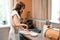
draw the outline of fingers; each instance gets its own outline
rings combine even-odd
[[[25,24],[24,27],[25,25],[26,29],[28,29],[28,25]]]
[[[29,32],[31,32],[27,29],[24,29],[24,31]]]

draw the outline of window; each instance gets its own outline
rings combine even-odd
[[[58,17],[59,19],[59,10],[60,12],[59,7],[59,0],[52,0],[52,18],[51,16],[52,21],[58,23],[59,22]]]
[[[8,0],[0,0],[0,25],[2,25],[6,24],[10,25],[10,15],[11,9],[10,11],[11,7],[10,2],[12,1]]]

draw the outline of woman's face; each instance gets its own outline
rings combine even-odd
[[[22,13],[24,9],[22,8],[21,7],[20,13]]]

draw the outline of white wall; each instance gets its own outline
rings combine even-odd
[[[52,14],[51,18],[53,22],[60,22],[58,21],[59,15],[59,0],[52,0]]]
[[[1,12],[0,10],[1,13],[0,14],[3,14],[1,15],[0,16],[1,16],[0,20],[0,24],[4,25],[3,24],[2,20],[3,22],[5,20],[7,23],[7,25],[10,25],[10,19],[11,7],[11,0],[0,0],[0,5],[3,7],[2,10],[0,8]]]

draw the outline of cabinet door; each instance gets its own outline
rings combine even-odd
[[[3,28],[0,27],[0,40],[8,40],[9,36],[9,27],[4,27],[6,28],[1,27]]]

